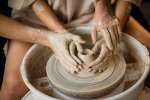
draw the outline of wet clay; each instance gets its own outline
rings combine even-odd
[[[45,90],[47,91],[47,83],[46,86],[43,86],[43,83],[46,81],[40,80],[37,81],[41,81],[42,85],[34,81],[35,80],[40,78],[44,76],[45,77],[47,77],[48,75],[48,83],[52,84],[52,87],[49,88],[49,93],[52,93],[52,90],[59,90],[59,92],[63,93],[68,96],[68,95],[72,96],[72,93],[76,98],[81,97],[88,97],[86,96],[93,97],[98,96],[98,95],[94,94],[93,93],[91,89],[97,89],[101,91],[96,93],[100,94],[99,95],[99,96],[105,95],[109,95],[109,93],[114,93],[110,90],[114,90],[111,88],[114,87],[116,88],[117,86],[115,82],[119,80],[119,78],[125,70],[123,65],[116,64],[115,69],[110,75],[107,75],[110,77],[105,77],[104,80],[101,80],[102,81],[97,83],[101,85],[102,86],[98,86],[98,88],[95,87],[93,81],[100,80],[95,78],[93,77],[101,75],[104,73],[99,74],[95,74],[95,76],[87,78],[83,78],[79,77],[74,74],[67,73],[67,70],[64,70],[64,69],[61,64],[60,65],[58,59],[52,60],[52,59],[55,56],[53,55],[54,53],[48,48],[43,47],[39,46],[35,46],[37,47],[33,49],[28,56],[27,60],[26,71],[27,72],[26,77],[28,77],[27,84],[30,84],[37,87],[35,88],[38,89],[38,85],[34,85],[34,83],[40,85],[39,87],[40,89],[39,90],[43,89],[42,92],[45,93],[44,89]],[[146,68],[145,65],[147,65],[147,59],[145,58],[149,58],[147,54],[146,52],[145,54],[145,48],[143,51],[143,46],[141,45],[135,40],[125,34],[123,34],[123,47],[121,51],[125,51],[123,52],[124,56],[125,60],[126,60],[127,68],[125,75],[125,82],[123,81],[122,83],[131,83],[128,81],[137,80],[139,79],[135,79],[140,77],[136,77],[141,75],[138,73],[140,72],[142,76],[143,73],[145,68]],[[128,63],[138,62],[137,65],[133,65],[134,67],[133,69],[137,68],[138,69],[133,72],[133,71],[127,71],[132,69],[129,66],[128,68]],[[67,91],[68,89],[69,91],[68,87],[73,89],[70,93],[70,90],[67,94],[61,87],[67,86]],[[87,92],[83,92],[86,94],[83,96],[82,92],[84,88],[87,88]],[[57,75],[54,75],[54,70],[51,69],[55,67],[55,71],[57,71]],[[72,82],[68,85],[64,85],[65,82],[69,82],[67,81]],[[106,89],[105,87],[103,91],[100,88],[104,86],[105,85]],[[55,99],[56,98],[55,95],[51,94],[49,96],[51,97],[52,95]],[[117,63],[122,62],[124,62],[117,59]],[[53,63],[50,64],[48,63],[51,59],[52,61]],[[66,74],[62,75],[64,74],[60,71],[63,70]],[[112,67],[108,67],[105,72],[110,68],[114,68]],[[83,79],[87,80],[85,81],[87,82],[80,81]],[[115,83],[116,86],[113,86],[111,83]],[[74,100],[72,99],[68,99],[64,99],[61,100]],[[111,87],[106,87],[110,84],[111,84]],[[114,95],[120,94],[118,92],[117,93],[113,94]],[[63,98],[63,96],[60,96],[59,99]],[[89,100],[94,100],[90,98],[89,98],[87,99]],[[57,79],[54,81],[52,78]],[[67,75],[72,78],[69,78],[68,80],[68,76]],[[73,93],[74,88],[76,91],[77,92],[74,91]],[[101,99],[95,99],[98,100],[103,100]],[[133,83],[132,85],[136,84],[132,82]],[[125,89],[126,89],[126,85],[125,84]],[[125,90],[121,90],[122,92]],[[79,100],[83,100],[82,98]],[[147,55],[147,57],[144,56]],[[56,82],[56,81],[60,81],[58,82]],[[107,91],[107,92],[104,91],[108,90]],[[84,100],[88,100],[86,99],[84,99]],[[116,67],[119,66],[121,67]],[[45,69],[46,66],[46,71]],[[56,85],[55,82],[57,83]],[[83,84],[86,83],[88,84]],[[122,89],[124,86],[124,84],[123,86]],[[45,88],[40,88],[43,87]],[[136,71],[136,75],[135,74]],[[59,78],[58,76],[59,74]]]
[[[83,65],[83,70],[82,68],[79,72],[78,70],[78,73],[76,73],[77,76],[84,77],[88,77],[93,75],[97,73],[96,72],[92,72],[90,69],[89,67],[88,69],[88,64],[89,64],[95,60],[97,59],[95,58],[99,57],[96,55],[99,55],[98,52],[94,52],[89,48],[87,48],[88,46],[85,47],[84,45],[85,48],[83,48],[83,52],[77,52],[77,57],[79,57],[79,58],[83,63],[82,67]],[[106,65],[100,65],[96,64],[98,65],[94,65],[102,68],[100,69],[104,71],[99,71],[99,73],[100,73],[107,71],[105,70],[109,67]],[[109,70],[110,72],[106,72],[106,73],[108,73],[109,76],[109,73],[113,73],[111,71],[113,70]],[[106,75],[107,78],[107,74],[104,74]],[[93,65],[92,67],[94,67]],[[103,77],[105,77],[104,75]]]
[[[86,43],[82,43],[79,47],[79,43],[77,46],[77,41],[71,40],[73,41],[68,41],[68,45],[66,50],[68,50],[72,58],[76,61],[81,60],[83,64],[79,63],[79,65],[82,65],[82,68],[75,73],[70,73],[70,70],[72,66],[65,66],[65,64],[62,64],[67,62],[67,58],[66,61],[64,56],[63,58],[64,62],[60,61],[57,55],[50,56],[46,66],[46,72],[51,85],[55,89],[66,95],[68,95],[76,97],[87,98],[101,96],[106,94],[110,92],[118,86],[121,82],[124,76],[126,69],[126,63],[122,54],[118,49],[118,53],[110,56],[109,54],[109,57],[106,51],[107,51],[104,44],[100,44],[104,42],[99,41],[98,45],[92,44],[91,40],[89,43],[90,38],[91,38],[89,34],[87,34],[76,31],[77,35],[80,33],[83,35],[79,35],[82,37],[89,36],[89,38],[87,37],[86,39]],[[101,69],[102,71],[97,72],[93,72],[89,71],[90,67],[95,67],[95,66]],[[109,59],[100,60],[102,61],[100,62],[96,60],[100,57],[100,59],[105,57],[105,53]],[[97,63],[92,65],[94,66],[90,66],[94,61]],[[100,55],[104,55],[101,58]],[[98,63],[103,63],[104,64],[100,64]],[[60,50],[60,46],[58,49]],[[76,66],[76,67],[80,68],[77,66]]]
[[[51,56],[47,64],[46,69],[47,75],[49,79],[52,86],[59,91],[67,95],[73,96],[86,98],[93,97],[101,96],[106,94],[110,92],[119,85],[122,80],[126,70],[126,65],[123,56],[118,55],[112,56],[111,60],[103,67],[106,67],[107,65],[107,69],[102,73],[96,73],[88,72],[87,70],[83,70],[81,71],[77,74],[72,74],[67,71],[62,65],[57,58],[56,58],[55,55]]]

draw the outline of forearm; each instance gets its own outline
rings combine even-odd
[[[132,4],[129,2],[122,0],[118,0],[117,4],[116,5],[115,14],[118,19],[119,19],[121,28],[123,29],[127,22],[129,18],[132,7]]]
[[[48,46],[47,40],[48,37],[46,33],[44,33],[38,29],[33,28],[20,23],[14,20],[2,15],[0,15],[0,36],[11,39],[15,39],[18,40],[32,43],[36,43]]]
[[[63,25],[58,19],[52,10],[44,0],[37,0],[32,6],[32,8],[34,12],[45,25],[46,23],[46,25],[50,30],[55,31],[56,31],[56,32],[61,30],[65,30],[64,26]]]
[[[97,0],[96,4],[95,5],[95,17],[99,17],[101,19],[105,17],[103,16],[108,16],[109,15],[113,16],[113,13],[111,8],[111,4],[110,0]]]

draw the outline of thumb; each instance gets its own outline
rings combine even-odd
[[[92,42],[95,43],[96,41],[97,33],[96,28],[95,26],[92,30],[91,34]]]

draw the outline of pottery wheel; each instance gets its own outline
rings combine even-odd
[[[116,55],[112,57],[110,61],[106,64],[107,68],[104,72],[95,74],[95,73],[87,77],[81,77],[78,75],[69,73],[60,63],[58,59],[57,60],[54,55],[49,58],[46,68],[47,75],[49,79],[52,86],[56,89],[62,93],[66,95],[71,96],[82,98],[88,98],[101,96],[107,94],[117,87],[119,85],[123,78],[125,73],[126,68],[126,64],[123,56],[121,55]]]

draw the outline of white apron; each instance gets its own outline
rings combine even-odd
[[[75,26],[88,23],[92,20],[94,11],[94,4],[95,0],[45,0],[52,9],[57,16],[60,20],[61,21],[67,26]],[[40,26],[44,26],[44,25],[37,17],[32,10],[31,5],[37,0],[9,0],[9,7],[13,8],[12,16],[13,18],[30,25]]]
[[[61,21],[67,26],[78,26],[82,24],[88,24],[92,21],[93,15],[95,9],[94,8],[94,3],[97,1],[95,0],[45,0],[48,4],[53,10],[54,12],[60,20]],[[9,0],[8,5],[9,3],[9,7],[13,8],[12,16],[13,18],[18,20],[26,24],[38,26],[45,26],[37,17],[32,10],[31,5],[37,0]],[[138,5],[141,1],[142,0],[126,0],[124,1],[129,1],[133,3]]]

